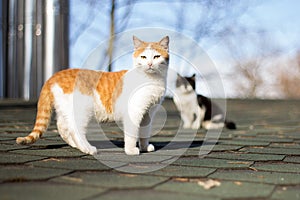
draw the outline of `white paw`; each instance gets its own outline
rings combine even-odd
[[[82,149],[79,148],[79,150],[83,152],[84,153],[92,155],[96,155],[97,153],[97,148],[93,146],[90,147]]]
[[[184,123],[182,127],[184,128],[182,129],[190,129],[191,127],[191,125],[190,124]]]
[[[139,155],[140,153],[140,152],[139,148],[135,147],[134,148],[130,148],[129,150],[129,148],[125,148],[125,153],[128,155]]]
[[[92,155],[96,155],[97,153],[97,148],[93,146],[89,148],[89,154]]]
[[[150,144],[149,144],[147,148],[148,153],[149,152],[151,152],[155,151],[155,149],[154,145]]]
[[[199,129],[199,126],[201,125],[197,124],[193,124],[191,128],[191,129],[195,130]]]

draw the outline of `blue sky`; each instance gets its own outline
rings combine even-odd
[[[282,48],[284,54],[293,54],[300,46],[300,40],[298,39],[300,34],[300,1],[296,0],[266,0],[262,1],[241,1],[249,4],[243,13],[239,15],[237,22],[251,28],[262,29],[267,32],[268,40],[272,41],[273,45]],[[98,4],[92,9],[86,5],[85,1],[71,0],[71,13],[70,17],[71,21],[70,30],[71,34],[70,67],[86,67],[86,61],[92,54],[99,55],[96,59],[89,63],[88,68],[95,69],[104,69],[92,62],[98,63],[105,50],[105,44],[108,40],[109,4],[103,3]],[[128,23],[126,31],[133,31],[129,33],[134,33],[134,28],[147,28],[151,27],[160,28],[168,30],[175,30],[177,12],[173,10],[179,10],[182,5],[179,0],[170,4],[163,1],[148,1],[144,2],[138,1],[133,8],[130,19]],[[199,44],[212,60],[215,64],[220,75],[224,80],[225,89],[230,96],[234,96],[230,88],[230,80],[226,80],[225,76],[232,70],[228,51],[224,48],[224,44],[222,40],[214,38],[207,38],[203,40],[199,39]],[[194,38],[194,33],[195,15],[202,11],[192,3],[184,4],[189,12],[184,14],[183,20],[186,26],[186,28],[180,32],[187,37]],[[117,61],[120,68],[130,68],[131,62],[131,56],[125,55]],[[190,75],[194,71],[181,67],[176,69],[184,75]],[[222,13],[225,15],[230,15],[236,11],[229,11]],[[127,6],[123,6],[118,12],[123,13]],[[236,45],[244,45],[237,38]],[[89,19],[88,16],[93,11],[93,18]],[[79,37],[75,37],[75,33],[79,33]],[[109,2],[109,0],[105,0],[101,2]]]
[[[240,16],[240,21],[247,24],[250,26],[262,28],[268,31],[275,41],[291,50],[300,45],[300,40],[298,40],[300,33],[300,14],[299,10],[300,6],[300,1],[296,0],[267,0],[263,1],[257,1],[257,3],[250,3],[254,6],[249,6],[246,12]],[[105,10],[109,9],[109,4],[107,8],[103,7],[95,8],[94,12],[96,13],[94,18],[90,23],[92,24],[82,31],[81,35],[71,47],[71,65],[77,67],[81,66],[86,53],[95,47],[96,43],[100,43],[107,39],[108,36],[107,25],[109,18],[104,13]],[[145,27],[159,27],[168,29],[172,29],[175,22],[173,17],[170,16],[174,15],[173,9],[169,9],[167,3],[151,2],[146,2],[142,3],[137,3],[132,12],[132,18],[129,22],[128,29],[140,27],[143,23]],[[72,0],[71,3],[71,22],[76,20],[76,24],[71,24],[71,32],[75,30],[79,25],[86,22],[86,16],[90,11],[83,1]],[[191,17],[197,12],[191,3],[189,6]],[[192,30],[183,30],[185,35],[189,35]],[[175,3],[171,5],[177,9],[180,5]],[[188,17],[187,23],[195,23],[190,20],[191,18]],[[150,18],[143,18],[143,16],[147,16]],[[80,55],[77,54],[79,50]]]

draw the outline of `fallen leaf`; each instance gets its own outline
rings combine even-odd
[[[250,167],[248,168],[254,171],[259,171],[257,169],[253,167]]]
[[[206,181],[198,181],[198,185],[201,186],[206,190],[208,190],[212,188],[220,186],[221,184],[220,182],[215,180],[210,179]]]
[[[122,176],[130,177],[133,178],[131,177],[136,177],[138,175],[132,174],[119,174]]]
[[[65,176],[66,177],[61,177],[64,179],[69,181],[74,182],[80,183],[84,181],[80,178],[73,177],[69,177]]]
[[[62,160],[61,159],[53,158],[48,158],[50,159],[46,159],[42,160],[43,162],[54,161],[61,162]]]
[[[231,164],[246,164],[244,165],[250,164],[250,162],[242,161],[230,161],[226,163]]]
[[[182,182],[189,182],[189,179],[187,178],[174,178],[175,181]]]
[[[233,183],[239,186],[242,185],[242,182],[236,181]]]

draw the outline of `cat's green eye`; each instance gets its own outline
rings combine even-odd
[[[161,55],[156,55],[155,54],[154,59],[158,59],[160,56]]]
[[[146,59],[146,56],[141,56],[142,59]]]

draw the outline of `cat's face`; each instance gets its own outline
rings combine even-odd
[[[194,92],[195,88],[195,75],[194,75],[191,77],[181,77],[178,73],[177,75],[176,84],[176,88],[182,92],[180,93],[187,93]]]
[[[147,73],[152,74],[158,73],[160,74],[166,72],[168,67],[169,59],[168,47],[169,45],[169,38],[168,36],[164,37],[161,41],[157,42],[146,42],[142,41],[136,37],[135,36],[133,37],[134,47],[133,59],[134,61],[134,66],[141,69]]]

